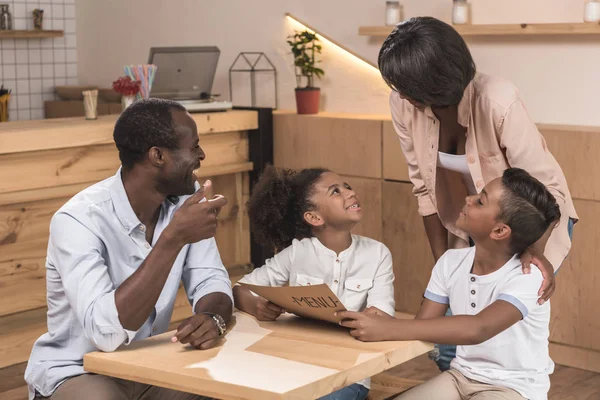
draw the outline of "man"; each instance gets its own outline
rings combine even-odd
[[[182,106],[172,101],[150,99],[137,102],[127,108],[115,123],[114,136],[122,166],[115,175],[82,191],[66,203],[52,218],[47,258],[48,333],[41,336],[34,345],[25,375],[31,398],[79,399],[85,396],[86,400],[105,399],[195,399],[199,396],[83,372],[83,355],[98,350],[110,352],[125,344],[165,332],[168,328],[179,284],[182,280],[195,314],[180,325],[173,340],[205,350],[216,345],[232,312],[231,285],[214,240],[218,210],[227,203],[221,195],[203,202],[205,187],[198,189],[194,173],[206,156],[200,146],[195,122]]]

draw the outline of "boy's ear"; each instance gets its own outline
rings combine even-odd
[[[501,222],[495,224],[490,234],[490,238],[493,240],[497,240],[497,241],[509,239],[512,233],[511,228],[507,225]]]
[[[323,225],[325,223],[323,219],[318,212],[314,211],[306,211],[303,216],[305,221],[310,225],[315,227],[319,227]]]

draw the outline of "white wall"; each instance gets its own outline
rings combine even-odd
[[[285,12],[290,12],[345,46],[375,62],[382,40],[357,36],[357,30],[360,25],[383,25],[385,0],[163,0],[77,0],[77,39],[80,83],[108,85],[121,74],[123,64],[146,63],[150,46],[217,45],[222,51],[213,91],[229,97],[228,70],[239,51],[264,51],[278,69],[279,108],[295,108],[293,90],[295,82],[286,36],[299,27],[283,17]],[[537,122],[586,125],[600,125],[598,94],[600,90],[600,37],[573,37],[468,39],[479,71],[506,77],[519,87],[533,117]],[[389,91],[376,71],[333,47],[325,44],[322,65],[327,75],[319,84],[323,91],[323,108],[328,111],[379,114],[388,114],[387,98]],[[473,23],[577,22],[582,20],[584,0],[471,0],[473,4]],[[401,0],[405,9],[405,16],[431,15],[449,21],[451,0]]]
[[[43,101],[55,99],[55,87],[70,84],[77,84],[77,62],[74,0],[5,0],[0,2],[8,5],[13,18],[13,29],[18,30],[33,29],[32,11],[37,8],[44,9],[43,29],[65,30],[65,37],[38,39],[0,39],[0,83],[12,91],[9,103],[9,121],[17,120],[44,119]]]

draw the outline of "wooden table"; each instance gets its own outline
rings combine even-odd
[[[84,367],[87,371],[153,385],[224,399],[296,399],[301,400],[314,399],[407,361],[432,349],[432,345],[418,341],[363,343],[350,336],[347,329],[333,324],[307,320],[288,315],[281,316],[277,322],[259,322],[247,314],[237,312],[221,347],[202,352],[170,341],[173,331],[134,343],[113,353],[92,352],[84,356]]]

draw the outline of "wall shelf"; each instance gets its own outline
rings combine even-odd
[[[462,36],[478,37],[476,36],[514,36],[529,35],[533,36],[548,35],[600,35],[600,23],[546,23],[542,24],[482,24],[460,25],[452,25]],[[359,36],[387,37],[394,27],[388,26],[374,26],[372,27],[359,27]]]
[[[47,38],[60,37],[64,36],[64,31],[60,30],[0,30],[0,39],[38,39]]]

